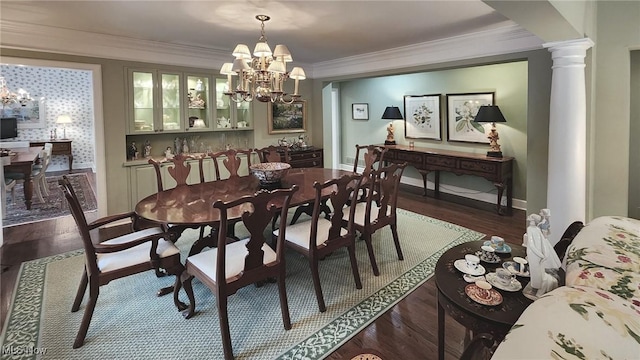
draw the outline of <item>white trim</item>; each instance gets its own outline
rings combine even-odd
[[[351,75],[416,66],[477,58],[541,49],[543,41],[536,36],[516,25],[505,26],[505,27],[447,38],[360,55],[322,62],[313,64],[310,73],[312,78],[319,78]]]
[[[494,194],[484,192],[480,193],[477,193],[473,190],[459,187],[447,184],[445,189],[441,183],[440,192],[445,193],[474,200],[480,201],[495,205],[496,201],[496,195]],[[406,176],[401,177],[401,183],[422,189],[423,185],[422,180]],[[526,200],[512,199],[512,205],[514,209],[526,210]],[[341,164],[340,169],[348,171],[352,171],[352,165]],[[428,180],[427,183],[427,188],[433,190],[435,187],[434,183]],[[502,205],[506,207],[506,196],[503,196]],[[364,169],[359,167],[357,171],[361,173]]]
[[[5,64],[25,65],[47,67],[54,67],[70,69],[87,70],[92,71],[92,75],[94,110],[95,163],[97,167],[96,176],[97,197],[98,207],[98,216],[102,217],[107,214],[108,206],[106,179],[106,161],[104,131],[103,106],[102,80],[101,65],[95,64],[78,63],[58,61],[7,57],[2,57],[1,62]]]

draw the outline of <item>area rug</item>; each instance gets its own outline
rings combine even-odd
[[[436,262],[442,253],[453,246],[482,238],[483,234],[455,225],[399,209],[398,228],[405,260],[398,261],[390,231],[387,227],[374,234],[375,251],[381,275],[373,276],[364,241],[358,241],[356,252],[364,289],[356,290],[346,250],[335,252],[320,262],[321,281],[327,308],[327,312],[319,313],[307,260],[296,253],[287,252],[287,291],[293,328],[286,332],[283,327],[276,284],[244,287],[229,299],[230,328],[234,354],[237,359],[323,359],[432,276]],[[80,324],[87,298],[77,314],[70,311],[84,263],[82,250],[22,263],[12,303],[2,335],[2,359],[159,359],[223,359],[215,298],[205,286],[195,279],[193,283],[196,301],[196,315],[188,321],[174,308],[171,296],[155,297],[156,289],[173,284],[173,277],[156,278],[153,271],[114,281],[101,288],[96,309],[83,347],[73,350],[72,345]],[[198,234],[197,229],[185,233],[177,242],[184,257]],[[6,354],[14,350],[14,358]]]
[[[31,209],[27,211],[24,198],[23,182],[17,183],[14,189],[15,199],[8,201],[6,209],[7,213],[5,218],[2,221],[3,226],[10,226],[66,216],[71,214],[63,194],[59,187],[58,182],[63,176],[47,176],[47,183],[49,191],[49,196],[44,196],[45,203],[40,202],[34,190]],[[94,193],[91,188],[89,180],[86,174],[81,173],[67,175],[77,195],[82,207],[86,211],[93,211],[97,209],[97,202]]]

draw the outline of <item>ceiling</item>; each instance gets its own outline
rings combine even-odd
[[[228,53],[231,61],[231,52],[237,43],[245,43],[252,49],[260,35],[260,23],[254,16],[262,13],[271,16],[271,20],[265,23],[265,32],[272,50],[276,44],[286,44],[293,55],[294,63],[312,64],[389,49],[513,25],[516,24],[479,0],[419,1],[187,1],[12,1],[2,0],[0,4],[0,21],[16,24],[31,24],[157,42]]]

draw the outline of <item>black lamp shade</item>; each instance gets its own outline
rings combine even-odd
[[[507,122],[500,110],[498,106],[492,105],[487,106],[482,106],[480,107],[473,122],[486,123]]]
[[[403,119],[403,116],[398,107],[394,106],[389,106],[388,108],[387,106],[382,116],[382,119]]]

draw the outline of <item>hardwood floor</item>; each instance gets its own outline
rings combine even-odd
[[[437,355],[437,318],[435,281],[431,278],[328,357],[331,359],[349,359],[366,349],[370,349],[384,359],[434,359]],[[1,314],[0,323],[3,327],[21,262],[82,248],[81,242],[72,216],[26,225],[3,228],[5,242],[11,238],[11,243],[1,247],[1,260],[3,271],[1,275]],[[399,197],[399,206],[404,209],[463,226],[483,233],[488,236],[497,235],[512,243],[519,244],[526,229],[525,212],[514,209],[514,216],[499,216],[493,211],[481,210],[447,201],[421,196],[421,189],[403,187]],[[462,352],[465,333],[465,329],[447,316],[446,327],[446,358],[457,359]]]

